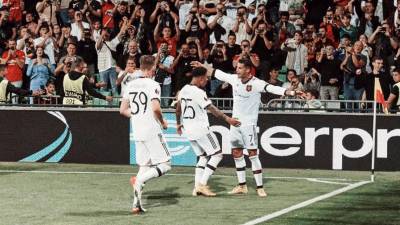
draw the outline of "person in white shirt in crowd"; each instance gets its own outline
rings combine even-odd
[[[177,133],[180,135],[184,134],[190,141],[195,153],[198,157],[198,160],[195,171],[195,187],[192,194],[194,196],[201,194],[208,197],[216,196],[217,195],[208,188],[207,182],[216,169],[219,163],[222,159],[222,151],[215,134],[211,131],[207,113],[208,110],[215,116],[225,121],[232,126],[240,126],[240,122],[237,120],[227,116],[216,107],[212,103],[203,89],[206,85],[208,80],[207,75],[207,69],[203,67],[199,67],[192,70],[192,79],[190,84],[185,85],[179,93],[176,108]]]
[[[174,61],[174,57],[170,54],[170,50],[168,46],[168,42],[165,41],[161,43],[157,53],[153,55],[155,57],[156,61],[157,69],[156,73],[158,78],[161,78],[157,80],[162,85],[161,92],[161,97],[171,97],[172,89],[171,85],[172,81],[172,79],[171,75],[173,75],[173,68],[172,66]],[[166,108],[169,104],[170,100],[165,98],[161,100],[161,106]]]
[[[226,14],[225,6],[220,3],[216,6],[217,10],[217,14],[209,17],[208,20],[207,24],[208,28],[212,30],[213,31],[210,35],[210,43],[213,44],[220,40],[227,42],[228,40],[229,31],[233,30],[234,21],[229,17]]]
[[[292,39],[288,39],[283,43],[282,44],[281,48],[283,51],[287,51],[286,66],[289,69],[294,69],[298,75],[299,75],[303,74],[305,70],[308,66],[307,55],[308,57],[308,51],[306,46],[302,43],[303,37],[303,33],[300,31],[295,31],[294,38]]]
[[[236,18],[232,31],[235,32],[236,36],[236,44],[242,44],[240,43],[244,40],[251,40],[252,30],[251,26],[247,18],[247,11],[246,7],[242,6],[237,9],[237,13]]]
[[[83,21],[83,16],[81,11],[75,11],[74,18],[75,18],[74,23],[71,24],[71,35],[77,37],[77,39],[79,42],[82,38],[82,36],[84,29],[89,29],[90,27],[89,23]]]
[[[121,96],[124,96],[126,87],[127,87],[130,82],[138,77],[142,76],[142,72],[141,74],[140,70],[136,70],[136,66],[135,59],[134,57],[128,57],[125,69],[119,72],[116,82],[117,85],[121,85]]]
[[[40,37],[34,39],[34,45],[35,47],[39,46],[44,48],[44,52],[49,58],[50,62],[52,65],[56,65],[55,58],[55,51],[58,51],[58,46],[54,37],[52,37],[52,33],[47,23],[42,23],[40,28],[39,29]]]
[[[101,90],[106,91],[109,84],[112,90],[113,95],[117,95],[117,88],[116,81],[117,77],[116,68],[116,62],[113,56],[112,51],[116,52],[116,48],[120,41],[123,35],[127,29],[127,25],[126,20],[120,30],[120,31],[114,39],[110,40],[110,33],[112,32],[107,29],[102,30],[101,38],[96,42],[96,48],[98,55],[98,68],[100,76],[101,81],[106,83],[107,86],[101,88]]]
[[[258,154],[258,143],[257,124],[260,102],[261,104],[261,93],[269,92],[277,95],[294,96],[304,94],[300,91],[288,90],[279,86],[275,86],[257,78],[250,73],[253,66],[249,59],[240,59],[236,68],[236,74],[227,74],[220,70],[208,67],[208,73],[220,80],[228,83],[232,86],[233,96],[233,104],[232,117],[242,122],[240,127],[230,126],[230,135],[232,151],[232,155],[234,159],[237,172],[238,184],[229,194],[247,194],[248,191],[246,183],[246,163],[242,150],[247,149],[257,187],[256,190],[259,197],[266,197],[267,195],[263,188],[262,166]],[[205,67],[200,62],[192,62],[192,67]]]

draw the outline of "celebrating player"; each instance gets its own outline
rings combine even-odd
[[[131,182],[134,187],[134,199],[132,212],[135,214],[145,211],[141,203],[142,190],[145,182],[153,178],[161,176],[171,169],[170,161],[170,157],[165,140],[163,136],[161,127],[167,130],[167,123],[163,117],[160,105],[160,85],[152,79],[154,73],[155,63],[155,59],[153,56],[145,55],[140,58],[140,68],[142,75],[136,79],[129,82],[122,100],[120,108],[120,113],[125,116],[131,119],[131,125],[136,146],[136,159],[139,169],[137,176],[131,178]]]
[[[208,73],[220,80],[228,83],[232,86],[233,94],[233,104],[232,117],[242,122],[240,127],[230,126],[230,136],[232,149],[232,153],[235,163],[237,174],[239,184],[229,193],[232,194],[247,194],[248,191],[246,183],[246,162],[243,153],[243,149],[247,149],[257,187],[257,194],[261,197],[266,197],[267,195],[263,188],[262,167],[258,154],[258,145],[257,124],[261,94],[263,92],[268,92],[279,95],[288,95],[293,96],[297,94],[304,94],[301,92],[297,92],[284,89],[284,88],[272,85],[251,75],[252,62],[247,59],[240,59],[237,65],[236,74],[227,74],[220,70],[207,67]],[[192,67],[205,67],[200,62],[192,62]]]
[[[229,117],[216,108],[211,102],[202,88],[204,88],[208,81],[207,74],[207,69],[203,67],[197,67],[192,72],[192,80],[190,84],[184,86],[178,95],[178,100],[176,109],[177,127],[178,134],[182,135],[182,128],[186,136],[190,141],[193,148],[196,154],[199,158],[195,170],[195,187],[192,194],[195,196],[199,193],[205,196],[211,197],[217,195],[211,191],[207,185],[208,180],[215,170],[222,158],[222,151],[215,135],[209,128],[207,109],[215,116],[224,120],[232,126],[239,126],[240,122],[237,120]]]

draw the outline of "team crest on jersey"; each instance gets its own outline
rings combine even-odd
[[[252,89],[252,85],[247,85],[246,87],[246,91],[250,92]]]

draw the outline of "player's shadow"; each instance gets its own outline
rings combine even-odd
[[[215,192],[217,193],[220,192],[226,192],[227,190],[226,186],[226,182],[222,182],[223,178],[219,177],[211,177],[211,179],[209,181],[210,189]]]
[[[75,212],[65,213],[66,216],[86,217],[102,217],[117,216],[132,215],[132,214],[130,210],[120,210],[110,211],[98,210],[100,211],[82,212]]]
[[[182,196],[176,191],[180,188],[178,187],[168,187],[162,190],[158,190],[146,192],[143,193],[144,202],[146,206],[147,207],[152,208],[165,206],[169,206],[173,205],[178,204],[179,200],[178,199]]]

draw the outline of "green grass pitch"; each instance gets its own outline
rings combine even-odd
[[[148,182],[145,187],[143,197],[147,213],[140,215],[131,215],[132,189],[129,183],[130,176],[136,172],[138,168],[127,166],[101,165],[26,163],[0,163],[0,225],[28,225],[73,225],[77,224],[88,225],[110,224],[115,225],[135,224],[186,225],[242,224],[300,203],[326,194],[358,182],[369,179],[369,172],[305,170],[281,169],[264,169],[265,187],[269,195],[266,199],[257,197],[254,187],[254,180],[248,169],[249,194],[244,196],[231,196],[226,193],[237,183],[233,168],[219,168],[209,182],[210,188],[218,193],[216,198],[192,197],[194,167],[173,167],[169,175]],[[340,224],[347,225],[352,224],[381,225],[385,224],[400,225],[400,172],[377,172],[375,183],[369,183],[337,195],[260,223],[277,225],[290,224],[306,224],[315,225]]]

